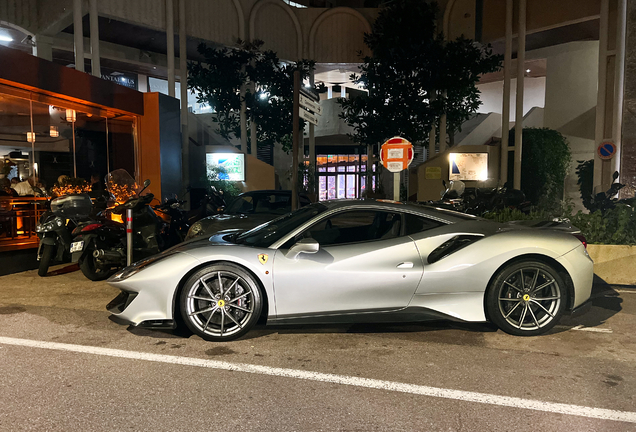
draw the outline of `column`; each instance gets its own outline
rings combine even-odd
[[[620,165],[619,169],[620,175],[619,180],[627,186],[621,193],[621,197],[633,197],[636,189],[636,116],[632,113],[636,112],[636,0],[620,0],[619,5],[622,10],[622,24],[619,28],[621,29],[619,36],[623,39],[621,55],[625,66],[622,80],[623,86],[621,90],[623,103],[623,109],[621,117],[621,127],[622,133],[619,149],[619,154],[614,158],[619,160]]]
[[[167,48],[167,57],[168,79],[168,95],[175,98],[175,65],[174,42],[174,11],[173,0],[165,0],[166,14],[166,26]]]
[[[83,33],[83,25],[82,20],[83,16],[82,9],[82,0],[73,0],[73,9],[74,31],[74,41],[75,63],[75,69],[83,72],[85,71],[84,64],[84,56]]]
[[[513,10],[513,0],[506,0],[506,33],[505,40],[503,98],[502,119],[502,131],[500,155],[500,186],[502,186],[507,182],[508,176],[509,135],[510,121],[510,92],[512,65],[512,32]]]
[[[41,58],[49,61],[53,61],[52,54],[52,38],[43,35],[37,34],[34,39],[35,45],[33,48],[33,55],[39,58]]]
[[[522,147],[523,118],[524,87],[525,61],[526,16],[526,0],[519,0],[519,13],[518,36],[517,65],[517,87],[515,125],[514,171],[514,189],[521,189],[521,184]]]
[[[89,0],[90,35],[91,53],[91,72],[93,76],[101,77],[100,55],[99,46],[99,30],[98,19],[97,0]]]
[[[184,187],[188,187],[191,183],[189,166],[190,162],[189,153],[188,111],[187,92],[187,71],[186,18],[186,0],[179,0],[179,36],[180,82],[181,118],[182,150],[182,162],[184,183]]]

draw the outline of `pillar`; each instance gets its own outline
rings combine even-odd
[[[168,95],[175,98],[175,65],[174,42],[174,11],[173,0],[165,0],[166,14],[166,26],[167,48],[167,57],[168,79]]]
[[[509,135],[510,121],[510,93],[512,65],[512,37],[513,5],[513,0],[506,0],[505,44],[504,65],[503,101],[502,114],[502,131],[500,155],[500,186],[502,186],[507,182],[508,176]]]
[[[519,20],[518,27],[517,71],[517,85],[516,108],[515,131],[514,166],[514,189],[521,189],[522,146],[523,118],[524,85],[525,61],[526,15],[526,0],[519,0],[519,7],[518,16]]]
[[[91,53],[91,72],[93,76],[101,77],[100,53],[99,48],[99,28],[98,19],[97,0],[89,0],[90,35]]]
[[[181,122],[182,148],[182,162],[184,182],[185,187],[189,186],[191,182],[189,165],[190,161],[189,154],[188,110],[187,93],[187,48],[186,41],[187,37],[186,30],[186,0],[179,0],[179,42],[180,76]]]
[[[627,186],[621,193],[621,197],[634,197],[636,189],[636,116],[632,113],[636,113],[636,0],[623,0],[618,2],[623,7],[622,25],[620,26],[622,35],[622,55],[624,66],[624,73],[621,81],[623,85],[621,90],[623,102],[623,109],[621,115],[621,125],[622,135],[619,149],[620,153],[615,159],[619,160],[620,181]]]
[[[75,64],[75,69],[82,72],[85,72],[84,64],[83,25],[82,20],[83,16],[82,9],[82,0],[73,0],[73,9],[74,31],[74,42]]]

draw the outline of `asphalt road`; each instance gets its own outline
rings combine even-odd
[[[89,282],[78,271],[41,278],[33,270],[0,278],[0,431],[172,431],[177,430],[352,431],[636,431],[636,290],[595,286],[593,309],[578,319],[565,318],[549,335],[529,338],[511,337],[489,326],[438,322],[424,325],[373,325],[258,328],[236,342],[212,343],[180,333],[131,329],[111,322],[104,307],[118,292],[103,283]]]

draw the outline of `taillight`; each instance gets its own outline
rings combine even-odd
[[[98,228],[102,226],[102,224],[89,224],[81,229],[81,232],[86,232],[91,231]]]
[[[575,237],[581,241],[585,248],[587,248],[587,242],[585,236],[581,234],[574,234]]]

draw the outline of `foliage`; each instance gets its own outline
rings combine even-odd
[[[198,102],[207,104],[215,110],[214,120],[218,125],[217,132],[226,139],[241,138],[240,110],[242,102],[245,101],[247,119],[255,122],[257,129],[257,140],[259,147],[281,142],[285,151],[290,151],[293,116],[293,74],[296,69],[300,69],[301,81],[309,77],[310,71],[314,68],[315,62],[304,59],[291,64],[280,60],[275,52],[271,50],[260,51],[264,41],[244,42],[239,40],[237,49],[209,47],[203,43],[199,45],[198,50],[205,60],[188,63],[188,84],[190,88],[199,91]],[[241,88],[245,88],[245,97],[241,97]],[[300,119],[299,128],[304,127],[304,120]],[[251,136],[248,123],[248,143]]]
[[[577,165],[576,172],[578,178],[577,183],[579,187],[581,198],[584,206],[589,210],[591,206],[591,202],[593,195],[593,183],[594,163],[594,159],[583,161],[579,160]]]
[[[442,34],[436,26],[438,10],[437,4],[424,2],[420,0],[397,0],[389,3],[381,10],[370,34],[365,34],[364,42],[372,52],[371,56],[364,57],[359,76],[351,75],[354,82],[368,90],[368,95],[338,100],[344,110],[340,117],[355,130],[351,136],[355,141],[367,144],[377,144],[397,134],[420,146],[427,142],[431,126],[443,113],[447,113],[447,128],[451,133],[459,129],[461,125],[480,106],[479,93],[475,86],[481,74],[495,71],[500,68],[501,56],[493,54],[490,46],[483,46],[463,37],[452,41],[445,41]],[[447,93],[446,99],[435,96]]]
[[[571,160],[571,155],[566,138],[558,131],[546,128],[524,128],[522,142],[522,157],[521,188],[529,201],[546,209],[550,209],[554,203],[558,203],[562,197],[565,178],[568,172]],[[514,137],[515,133],[513,128],[509,135],[510,146],[514,146]]]
[[[636,217],[633,206],[627,204],[619,203],[615,207],[604,212],[598,210],[592,213],[587,214],[579,211],[576,215],[572,216],[571,220],[572,224],[580,229],[587,239],[588,243],[609,244],[625,244],[632,245],[636,244]]]
[[[236,196],[242,192],[242,189],[233,181],[228,180],[227,170],[222,165],[207,165],[207,183],[209,188],[213,187],[224,195],[226,201]]]
[[[545,212],[538,210],[534,209],[528,213],[524,213],[518,209],[505,208],[502,210],[485,213],[483,217],[487,219],[492,220],[496,222],[503,223],[520,220],[538,220],[547,218]]]
[[[634,212],[634,206],[619,202],[615,207],[604,212],[599,210],[588,214],[580,211],[572,215],[572,206],[569,204],[562,206],[562,212],[553,212],[538,208],[534,208],[530,213],[524,213],[518,210],[507,209],[483,215],[487,219],[502,223],[520,220],[549,220],[560,219],[569,222],[580,230],[589,244],[623,244],[632,245],[636,244],[636,216]]]

